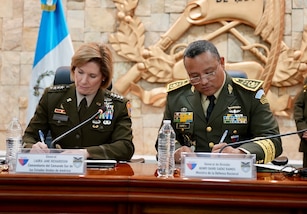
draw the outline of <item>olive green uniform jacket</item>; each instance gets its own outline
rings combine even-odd
[[[177,141],[182,145],[190,146],[195,144],[195,152],[210,152],[213,146],[219,142],[224,131],[228,129],[228,133],[224,142],[228,143],[272,135],[279,134],[279,130],[278,125],[271,111],[263,90],[261,88],[263,81],[236,78],[232,78],[226,73],[226,80],[217,100],[214,108],[208,121],[205,119],[205,115],[201,103],[201,94],[190,84],[188,80],[175,82],[168,85],[168,91],[167,101],[164,114],[164,119],[170,119],[176,134]],[[269,162],[282,153],[282,146],[280,137],[269,140],[256,140],[250,143],[246,143],[239,146],[242,150],[248,153],[256,154],[257,163],[264,163]]]
[[[103,159],[130,160],[134,152],[134,146],[132,140],[132,134],[129,101],[118,95],[106,90],[99,90],[85,113],[85,118],[89,118],[99,111],[99,109],[104,109],[104,113],[97,116],[83,126],[67,135],[55,143],[64,149],[85,148],[93,159]],[[69,85],[63,85],[55,86],[45,89],[44,93],[41,98],[37,107],[34,115],[25,131],[23,138],[24,147],[29,148],[39,140],[38,130],[41,129],[45,135],[50,131],[53,139],[57,137],[76,126],[80,123],[77,106],[76,89],[74,84]]]
[[[305,79],[305,83],[303,88],[297,96],[295,101],[294,108],[294,114],[293,112],[294,119],[296,123],[297,130],[300,130],[307,129],[307,91],[306,93],[307,86],[306,81],[307,83],[307,79]],[[299,151],[302,152],[307,153],[307,142],[306,140],[302,138],[303,133],[299,133],[301,140],[299,148]]]

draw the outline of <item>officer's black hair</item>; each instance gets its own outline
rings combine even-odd
[[[205,40],[198,40],[189,44],[187,48],[185,50],[183,55],[184,59],[185,57],[192,58],[205,52],[209,52],[217,57],[218,60],[220,60],[220,56],[218,51],[214,44],[209,41]]]

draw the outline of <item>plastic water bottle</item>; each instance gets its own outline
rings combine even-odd
[[[158,168],[157,173],[158,171],[158,177],[162,177],[166,178],[169,177],[173,177],[175,166],[174,154],[175,150],[175,133],[171,125],[171,121],[169,120],[164,120],[161,129],[159,130],[158,139]]]
[[[15,172],[16,164],[16,154],[19,150],[21,148],[22,142],[22,128],[17,118],[13,118],[9,125],[8,129],[7,129],[6,148],[6,162],[8,165],[10,173],[11,172]]]

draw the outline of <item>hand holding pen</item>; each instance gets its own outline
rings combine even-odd
[[[38,142],[32,145],[32,149],[31,149],[30,153],[48,153],[50,152],[46,143],[45,144],[45,140],[43,132],[40,130],[39,129],[38,133],[40,140],[40,142]]]

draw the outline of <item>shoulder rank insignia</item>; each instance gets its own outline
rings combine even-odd
[[[263,82],[264,81],[258,80],[249,79],[237,78],[232,78],[232,80],[235,84],[239,85],[244,88],[251,91],[255,91],[259,89],[262,86]]]
[[[49,87],[49,92],[60,92],[70,88],[70,85],[54,85]]]
[[[107,91],[106,91],[105,95],[110,98],[113,99],[121,101],[124,101],[124,97],[120,95],[113,92]]]
[[[167,92],[169,92],[179,88],[186,85],[190,83],[189,80],[190,79],[186,79],[184,80],[180,80],[172,82],[167,85]]]

